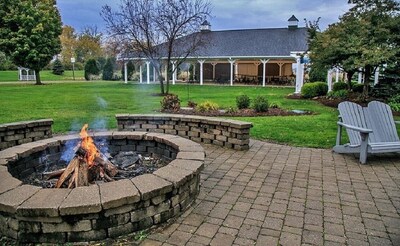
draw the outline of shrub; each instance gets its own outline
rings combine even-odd
[[[389,97],[388,104],[391,108],[393,111],[400,112],[400,95],[395,95],[390,98]]]
[[[204,102],[199,104],[196,108],[197,111],[202,112],[214,111],[219,109],[219,108],[218,104],[210,101],[206,101]]]
[[[53,64],[52,73],[56,75],[62,75],[64,73],[64,69],[63,65],[59,59],[56,59]]]
[[[343,89],[343,90],[332,91],[327,94],[327,97],[333,99],[347,99],[349,93],[347,89]]]
[[[364,84],[360,84],[356,83],[354,85],[353,83],[352,90],[352,91],[358,93],[362,93],[363,91]]]
[[[178,111],[180,108],[180,100],[177,95],[171,94],[167,95],[166,95],[161,102],[161,106],[163,110],[169,110]]]
[[[241,95],[236,97],[236,104],[238,109],[244,109],[249,108],[250,104],[250,98],[246,95]]]
[[[262,96],[258,96],[254,99],[253,104],[253,109],[257,112],[267,112],[268,110],[268,101],[266,97]]]
[[[269,104],[269,108],[279,108],[282,106],[278,103],[276,102],[272,102],[270,103]]]
[[[187,107],[195,108],[197,105],[198,104],[193,101],[189,100],[187,105],[189,106]]]
[[[312,98],[318,96],[323,96],[327,94],[328,88],[327,84],[324,82],[314,82],[312,83],[308,83],[304,84],[301,90],[301,95],[305,98]]]
[[[103,67],[102,79],[105,80],[113,80],[113,63],[111,59],[112,58],[108,58],[106,61],[106,62]]]
[[[338,83],[333,83],[333,87],[332,90],[334,91],[347,90],[348,88],[347,84],[344,82],[336,82]]]
[[[85,65],[84,70],[84,76],[86,80],[90,80],[92,74],[93,75],[99,75],[100,71],[100,70],[97,65],[96,60],[92,59],[89,59]]]
[[[234,107],[230,107],[232,106],[228,107],[226,110],[226,113],[230,114],[234,114],[237,113],[237,109]]]

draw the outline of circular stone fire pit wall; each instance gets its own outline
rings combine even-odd
[[[111,154],[121,151],[135,151],[142,154],[153,153],[171,162],[153,173],[141,175],[133,178],[72,189],[47,189],[22,183],[18,178],[22,178],[32,172],[43,168],[42,155],[46,155],[53,161],[59,160],[62,151],[68,142],[78,138],[76,135],[60,136],[21,145],[0,151],[0,234],[24,242],[54,242],[54,243],[101,240],[110,237],[115,237],[147,228],[159,224],[179,215],[194,201],[199,191],[200,173],[204,165],[205,154],[201,145],[180,137],[162,134],[133,132],[116,132],[95,133],[94,138],[105,138],[109,144]]]

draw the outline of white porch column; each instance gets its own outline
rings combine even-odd
[[[164,67],[165,71],[164,70],[165,76],[164,74],[165,78],[164,76],[165,81],[166,81],[168,77],[168,67],[166,63],[165,65],[165,69]]]
[[[147,81],[147,84],[150,84],[150,61],[146,61],[146,66],[147,72],[146,70],[147,74],[146,73],[147,77],[147,79],[146,77]]]
[[[26,80],[29,80],[29,70],[30,69],[26,70]]]
[[[230,85],[233,86],[233,71],[234,73],[233,68],[235,61],[235,60],[231,58],[228,59],[228,60],[230,64]]]
[[[171,61],[172,65],[172,70],[173,72],[172,77],[172,84],[175,85],[176,81],[176,61]]]
[[[375,71],[374,78],[374,85],[377,85],[379,82],[379,67],[377,67]]]
[[[339,71],[340,73],[339,68],[337,68],[335,69],[336,73],[335,83],[338,83],[339,81]]]
[[[282,75],[282,65],[283,67],[284,63],[277,63],[279,67],[279,77],[283,76]]]
[[[140,84],[143,83],[143,78],[142,71],[143,73],[142,68],[142,64],[140,64],[139,69],[139,80]]]
[[[327,73],[327,80],[328,88],[328,92],[332,91],[332,71],[330,68]]]
[[[203,65],[205,61],[206,60],[198,60],[198,61],[200,65],[200,85],[203,85]]]
[[[362,68],[359,68],[358,73],[358,83],[361,84],[363,83],[363,75]]]
[[[125,85],[128,81],[127,70],[127,63],[125,60],[124,65],[124,77]]]
[[[262,86],[265,87],[266,83],[266,63],[268,63],[269,59],[260,59],[260,60],[263,65],[263,69],[262,82]]]
[[[216,62],[212,62],[211,64],[213,68],[213,81],[215,81],[215,66],[218,64]]]
[[[297,62],[296,67],[296,84],[295,93],[301,93],[301,89],[303,85],[303,74],[304,66],[305,65],[301,64],[301,60],[299,56],[296,57]]]
[[[153,82],[156,82],[156,70],[154,65],[153,68]]]

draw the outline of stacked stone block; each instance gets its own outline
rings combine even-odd
[[[0,150],[1,150],[18,145],[35,141],[52,137],[52,130],[51,128],[53,123],[53,119],[42,119],[44,120],[28,121],[20,122],[5,124],[0,124]]]
[[[78,139],[77,135],[61,136],[9,148],[0,152],[0,235],[16,239],[22,243],[34,242],[43,243],[83,242],[111,238],[141,230],[164,222],[182,213],[195,199],[200,189],[200,171],[203,170],[205,154],[201,145],[180,137],[154,133],[134,132],[117,132],[95,133],[94,138],[106,138],[110,145],[110,149],[117,151],[124,149],[153,151],[171,162],[153,173],[108,183],[103,183],[72,189],[44,189],[35,186],[24,184],[14,176],[21,175],[13,169],[21,170],[24,162],[26,168],[35,168],[28,163],[35,162],[35,157],[51,154],[57,155],[63,149],[66,142]]]
[[[177,135],[191,140],[200,143],[212,144],[238,150],[245,150],[249,149],[249,135],[252,124],[247,122],[216,118],[196,116],[180,115],[147,115],[125,114],[116,115],[119,131],[140,131],[162,133],[173,135]]]

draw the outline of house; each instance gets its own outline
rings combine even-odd
[[[264,86],[273,81],[285,82],[296,81],[296,92],[300,92],[301,87],[303,83],[303,76],[304,66],[302,63],[302,56],[308,50],[307,39],[307,28],[298,26],[298,19],[293,15],[288,21],[288,26],[283,28],[245,29],[234,30],[212,31],[209,21],[204,21],[200,28],[200,33],[207,42],[205,46],[200,47],[193,56],[187,57],[186,61],[193,64],[197,64],[196,77],[201,85],[207,80],[211,81],[222,82],[227,81],[232,85],[236,82],[255,82]],[[150,62],[147,62],[147,82],[150,83]],[[177,74],[173,74],[171,83],[175,84]],[[299,72],[294,73],[291,66],[296,63],[295,70]],[[174,62],[172,67],[176,68]]]

